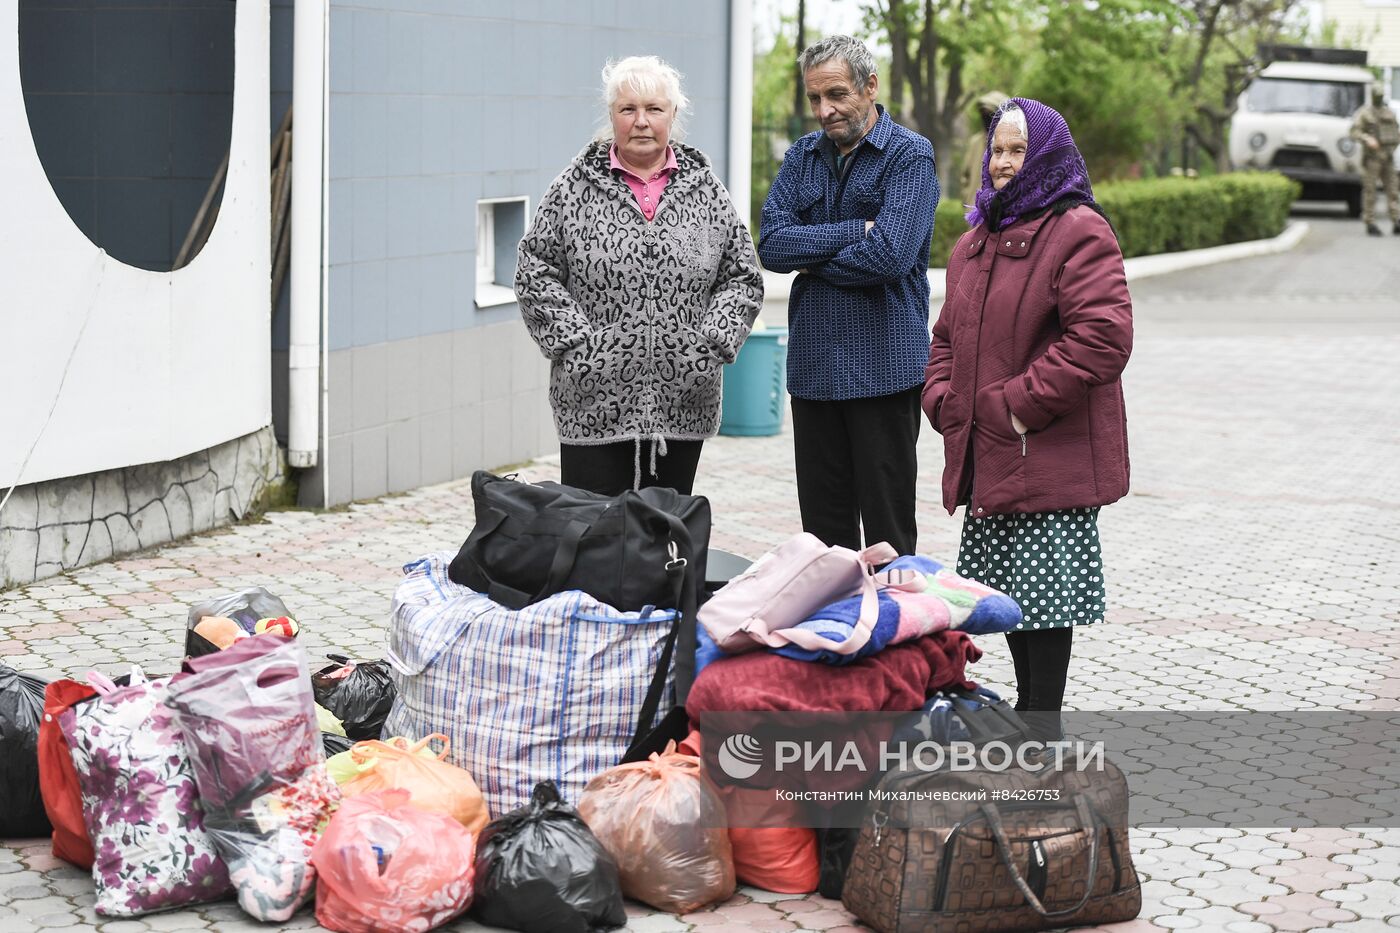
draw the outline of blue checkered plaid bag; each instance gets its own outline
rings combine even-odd
[[[430,555],[405,566],[405,577],[394,593],[387,655],[398,694],[383,733],[416,739],[438,731],[450,737],[449,761],[470,771],[483,793],[493,818],[525,804],[536,782],[553,779],[565,800],[575,805],[587,781],[619,762],[632,740],[650,685],[677,617],[675,610],[618,611],[577,590],[563,592],[517,611],[448,579],[449,553]],[[670,679],[654,723],[673,705]]]

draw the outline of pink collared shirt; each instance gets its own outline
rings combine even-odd
[[[661,196],[668,184],[671,173],[679,167],[673,149],[668,144],[666,161],[662,168],[647,179],[640,178],[627,169],[619,159],[616,146],[614,143],[609,149],[610,168],[620,170],[623,179],[635,196],[638,205],[647,220],[652,221]]]

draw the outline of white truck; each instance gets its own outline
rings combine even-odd
[[[1377,78],[1365,66],[1365,51],[1278,46],[1260,49],[1271,61],[1241,95],[1230,129],[1230,160],[1235,169],[1267,169],[1277,171],[1302,183],[1304,200],[1345,200],[1353,217],[1361,214],[1360,176],[1361,162],[1360,144],[1349,136],[1353,117],[1367,99],[1368,88]]]

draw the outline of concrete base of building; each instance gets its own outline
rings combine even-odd
[[[269,425],[255,432],[173,461],[140,465],[17,487],[0,516],[0,589],[21,585],[80,567],[166,543],[245,518],[278,497],[287,479],[284,457]]]

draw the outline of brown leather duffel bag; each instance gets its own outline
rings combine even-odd
[[[1141,909],[1141,890],[1129,851],[1127,786],[1120,769],[1103,759],[1103,770],[1073,771],[1076,759],[1068,756],[1066,768],[1035,771],[895,771],[885,775],[873,795],[843,892],[843,903],[862,921],[881,933],[988,933],[995,931],[1026,931],[1124,921],[1136,917]]]

